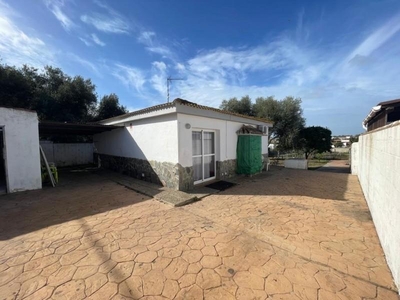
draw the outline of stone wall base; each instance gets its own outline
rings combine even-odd
[[[179,177],[179,190],[182,191],[188,191],[193,189],[194,187],[193,171],[193,167],[184,167],[179,164],[177,164],[178,171]]]
[[[150,182],[176,190],[187,191],[194,189],[193,172],[193,167],[184,167],[179,164],[175,164],[167,162],[149,161],[140,159],[115,156],[95,153],[95,162],[99,161],[99,167],[112,170],[132,177]],[[220,161],[216,162],[217,171],[216,175],[218,179],[225,179],[230,178],[236,175],[237,162],[235,158],[230,160]],[[263,171],[266,170],[268,159],[268,153],[262,156],[264,157]]]
[[[236,159],[230,159],[232,160],[218,161],[217,162],[217,179],[223,179],[232,177],[236,175],[236,171],[237,165]]]
[[[100,166],[103,168],[108,169],[130,176],[134,178],[143,180],[163,186],[177,190],[186,190],[193,186],[193,178],[192,180],[193,171],[190,171],[190,168],[184,168],[177,164],[166,162],[150,161],[134,158],[122,157],[95,153],[95,161],[100,161]]]

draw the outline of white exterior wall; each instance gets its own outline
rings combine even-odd
[[[55,163],[57,167],[66,166],[73,166],[80,165],[89,164],[93,163],[93,153],[94,147],[92,143],[59,143],[53,144],[52,142],[42,141],[40,143],[48,161]]]
[[[94,144],[97,152],[103,154],[147,160],[152,160],[162,162],[178,163],[178,144],[177,117],[176,113],[173,114],[157,116],[144,119],[131,121],[127,123],[121,128],[95,135],[94,138]]]
[[[358,144],[358,151],[352,151],[352,168],[358,176],[363,191],[371,213],[375,226],[389,266],[392,272],[395,284],[400,288],[400,120],[391,124],[360,136]],[[355,143],[351,146],[354,150]]]
[[[240,122],[203,117],[179,113],[178,118],[179,144],[179,163],[184,167],[188,167],[192,166],[192,130],[197,129],[212,130],[216,130],[216,161],[223,161],[232,159],[236,159],[237,136],[236,131],[242,127],[244,123]],[[268,136],[262,136],[262,154],[268,154]],[[185,126],[187,123],[191,125],[191,129],[186,129]],[[259,124],[252,124],[250,119],[246,124],[255,125]]]
[[[39,189],[42,187],[40,162],[39,143],[38,122],[37,113],[18,109],[0,108],[0,127],[3,127],[5,139],[5,160],[7,183],[7,189],[9,193],[27,190]]]

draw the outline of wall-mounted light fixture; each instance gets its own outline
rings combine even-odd
[[[192,126],[188,123],[186,123],[185,126],[186,129],[190,129],[191,127]]]

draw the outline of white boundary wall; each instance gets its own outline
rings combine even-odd
[[[93,156],[94,148],[93,143],[54,143],[46,141],[41,141],[40,143],[48,161],[55,163],[57,167],[68,166],[73,166],[80,165],[89,164],[93,163]]]
[[[4,128],[5,144],[5,151],[7,186],[8,193],[16,192],[20,191],[38,189],[42,188],[40,162],[39,145],[38,118],[36,112],[19,109],[4,108],[0,107],[0,126]]]
[[[351,153],[352,169],[352,173],[358,176],[359,180],[370,210],[380,241],[387,259],[388,265],[392,272],[396,286],[400,289],[400,120],[391,124],[360,136],[358,143],[353,144]]]

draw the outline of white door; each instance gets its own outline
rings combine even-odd
[[[216,170],[215,147],[215,131],[197,130],[192,130],[192,152],[193,158],[194,180],[195,184],[199,183],[216,178]]]

